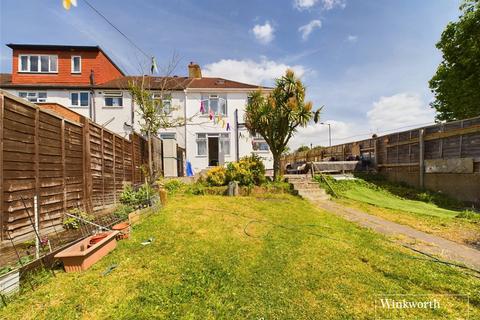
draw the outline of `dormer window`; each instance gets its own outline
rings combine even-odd
[[[20,55],[19,58],[19,67],[18,65],[19,72],[32,73],[57,73],[58,69],[57,68],[57,62],[58,58],[57,55]]]
[[[71,73],[81,73],[81,56],[72,56],[71,59]]]

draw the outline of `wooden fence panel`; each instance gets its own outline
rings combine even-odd
[[[141,166],[148,163],[148,152],[146,140],[137,134],[132,134],[129,141],[81,116],[81,124],[68,120],[60,115],[1,91],[0,96],[0,240],[4,241],[11,237],[17,242],[33,237],[33,197],[38,195],[40,228],[43,233],[62,225],[63,213],[74,208],[80,208],[92,212],[116,204],[125,183],[138,184],[144,181]]]

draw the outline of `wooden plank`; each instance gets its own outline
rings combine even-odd
[[[114,202],[115,206],[117,202],[116,199],[116,167],[115,163],[116,159],[115,160],[116,152],[116,138],[114,134],[113,137],[113,192]]]
[[[425,150],[424,143],[424,134],[425,130],[420,128],[419,133],[419,186],[420,188],[424,188],[424,148]]]
[[[3,147],[3,132],[4,134],[3,122],[4,108],[5,98],[3,94],[0,94],[0,242],[6,238],[4,234],[4,220],[8,218],[4,214],[3,206],[4,202],[4,194],[3,185],[4,170]]]
[[[83,165],[84,171],[84,203],[85,211],[90,212],[94,211],[93,210],[91,193],[92,189],[92,179],[93,179],[91,171],[91,160],[90,137],[90,122],[87,118],[83,118],[84,122],[83,132],[84,136],[84,167]]]
[[[102,127],[101,129],[101,153],[102,165],[101,169],[102,181],[102,205],[104,209],[105,207],[105,182],[104,169],[105,165],[104,160],[104,132]]]

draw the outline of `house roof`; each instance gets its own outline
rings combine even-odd
[[[125,76],[125,74],[123,71],[108,55],[100,46],[90,46],[68,45],[56,45],[34,44],[17,44],[11,43],[5,45],[11,49],[40,50],[65,51],[95,51],[102,52],[109,61],[121,74]]]
[[[194,78],[172,76],[174,77],[160,77],[144,76],[145,87],[151,90],[178,90],[193,89],[197,90],[206,89],[223,89],[252,90],[260,88],[267,89],[271,88],[243,83],[216,77],[203,77],[198,79]],[[78,88],[83,89],[128,89],[131,81],[142,82],[142,76],[125,76],[103,83],[92,86],[84,84],[67,83],[65,84],[53,83],[13,84],[11,81],[11,74],[0,74],[0,87],[7,88],[19,88],[32,89],[36,88],[51,89],[57,88],[68,89],[74,89]]]

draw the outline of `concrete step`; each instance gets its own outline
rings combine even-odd
[[[291,181],[293,182],[289,182],[293,185],[294,189],[312,189],[319,188],[319,183],[311,181]]]

